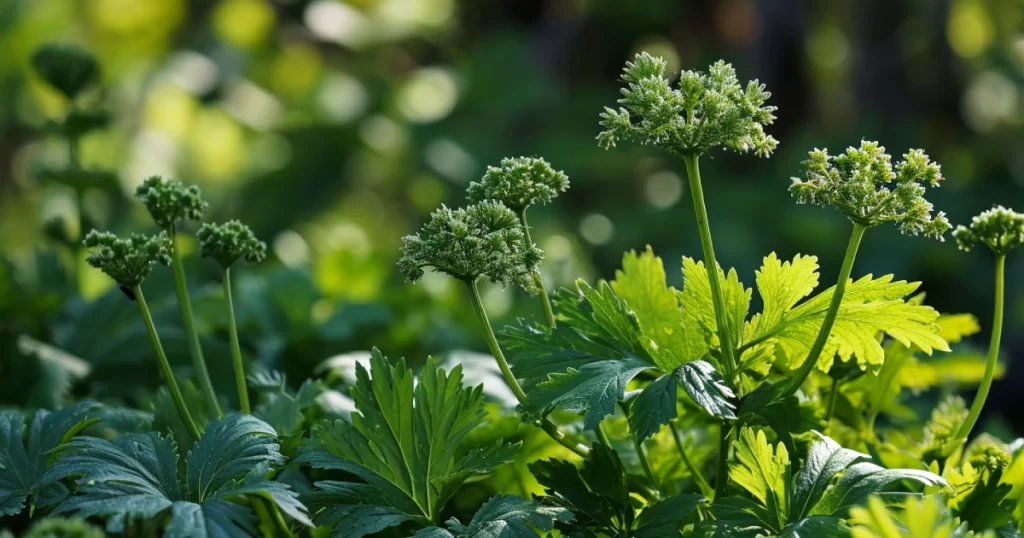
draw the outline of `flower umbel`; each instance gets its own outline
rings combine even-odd
[[[197,235],[200,242],[200,252],[203,257],[210,257],[216,260],[223,268],[227,269],[239,259],[254,263],[262,261],[266,255],[266,244],[256,238],[251,229],[235,219],[222,224],[215,224],[207,223],[202,226]]]
[[[488,167],[481,181],[470,183],[467,191],[468,197],[472,202],[481,202],[485,200],[498,200],[514,211],[520,212],[531,205],[543,205],[549,203],[569,186],[568,178],[563,172],[554,170],[547,161],[541,158],[518,157],[502,159],[499,167]]]
[[[849,147],[844,154],[829,156],[827,149],[810,151],[808,160],[804,161],[805,178],[794,178],[790,191],[799,203],[835,206],[854,222],[869,227],[888,222],[896,224],[902,233],[908,235],[923,235],[941,240],[950,227],[943,211],[932,217],[933,205],[924,199],[925,186],[938,187],[943,178],[938,164],[932,162],[922,150],[914,149],[905,154],[902,161],[893,166],[891,156],[876,142],[862,141],[859,148]]]
[[[953,233],[960,249],[968,251],[980,244],[987,245],[995,254],[1004,255],[1017,246],[1024,243],[1024,215],[1002,206],[996,206],[991,209],[983,212],[973,218],[970,227],[959,225]]]
[[[535,287],[532,276],[543,255],[539,249],[527,241],[522,225],[514,212],[498,201],[486,201],[461,209],[453,209],[443,206],[434,212],[418,234],[404,237],[398,267],[410,281],[418,281],[423,275],[425,267],[430,267],[464,281],[474,281],[483,275],[495,283],[518,284],[528,291],[533,292]]]
[[[72,45],[53,43],[47,43],[36,50],[32,57],[32,64],[41,77],[70,99],[74,99],[77,94],[99,79],[100,69],[99,64],[93,56],[79,47]]]
[[[202,199],[200,189],[196,186],[187,186],[178,180],[168,179],[153,175],[136,188],[136,196],[147,208],[157,225],[165,229],[172,227],[178,220],[199,220],[209,205]]]
[[[665,74],[667,63],[661,58],[642,52],[626,65],[622,78],[626,85],[622,90],[623,98],[618,101],[622,106],[617,110],[607,107],[601,115],[601,125],[606,129],[597,136],[600,147],[607,149],[615,146],[618,141],[637,141],[643,144],[657,145],[671,152],[694,157],[720,145],[740,153],[754,152],[757,156],[768,157],[779,143],[764,131],[764,127],[773,123],[775,107],[764,105],[771,94],[756,80],[748,82],[746,89],[741,86],[731,65],[722,61],[714,63],[706,73],[695,71],[682,71],[677,89],[671,88]]]
[[[88,264],[102,271],[124,287],[133,288],[140,285],[151,272],[154,264],[159,263],[165,265],[170,263],[171,240],[165,232],[150,236],[139,234],[133,234],[127,238],[119,238],[112,233],[93,230],[84,238],[84,245],[92,250],[87,259]]]

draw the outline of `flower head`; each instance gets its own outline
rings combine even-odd
[[[924,199],[925,185],[936,188],[943,179],[939,167],[921,150],[911,150],[903,156],[904,160],[893,166],[891,156],[876,142],[862,141],[859,148],[849,147],[846,152],[837,156],[829,155],[827,149],[811,151],[805,163],[805,178],[794,178],[790,190],[799,203],[835,206],[855,222],[865,226],[873,226],[888,222],[895,223],[903,234],[928,236],[942,240],[950,226],[943,211],[932,217],[933,205]]]
[[[202,198],[200,190],[197,186],[187,186],[178,180],[168,179],[153,175],[136,188],[136,196],[147,208],[155,222],[162,228],[167,229],[171,227],[179,220],[200,220],[208,205]]]
[[[1007,446],[996,438],[988,434],[982,434],[969,445],[966,449],[964,459],[970,463],[975,469],[982,470],[987,470],[991,472],[998,472],[1008,467],[1011,461],[1011,455]]]
[[[518,215],[498,201],[485,201],[462,209],[453,209],[443,206],[434,212],[418,234],[405,237],[398,264],[401,272],[411,281],[418,281],[423,275],[425,267],[430,267],[465,281],[473,281],[482,276],[496,283],[520,285],[528,291],[534,291],[533,275],[543,255],[539,249],[528,243]]]
[[[32,64],[41,77],[70,99],[74,99],[77,94],[98,80],[100,69],[98,62],[92,55],[77,46],[57,43],[47,43],[36,50],[32,57]]]
[[[498,200],[514,211],[519,212],[530,206],[547,204],[560,193],[565,191],[569,185],[568,177],[562,171],[556,171],[542,158],[519,157],[502,159],[499,167],[489,167],[480,182],[472,182],[468,188],[468,197],[473,202],[481,202],[485,200]]]
[[[153,236],[134,234],[127,238],[119,238],[112,233],[93,230],[85,237],[84,245],[92,250],[87,259],[88,264],[100,270],[126,288],[133,288],[141,284],[151,272],[154,264],[159,263],[165,265],[170,264],[171,241],[165,231]]]
[[[200,244],[200,252],[203,257],[213,257],[224,269],[228,268],[239,259],[243,259],[248,262],[260,262],[266,257],[266,244],[256,238],[251,229],[235,219],[222,224],[204,224],[197,234]]]
[[[961,249],[968,251],[980,243],[986,245],[996,254],[1004,255],[1017,246],[1024,243],[1024,215],[1002,206],[997,206],[974,217],[969,227],[960,224],[952,234]]]
[[[598,135],[598,144],[607,150],[621,140],[657,145],[671,152],[683,155],[698,155],[719,146],[741,153],[753,151],[757,156],[768,157],[777,146],[777,140],[765,133],[764,127],[773,123],[775,107],[764,105],[771,94],[757,81],[750,81],[745,88],[741,86],[731,65],[722,61],[713,64],[706,73],[686,70],[681,73],[678,90],[671,88],[665,74],[667,63],[662,59],[643,52],[626,64],[622,78],[626,85],[622,90],[623,98],[618,101],[623,106],[616,110],[607,107],[601,115],[601,125],[606,129]]]

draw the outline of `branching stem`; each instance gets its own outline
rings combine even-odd
[[[520,403],[525,405],[527,396],[513,374],[499,346],[483,304],[479,291],[476,280],[464,280],[469,292],[471,303],[479,321],[489,348],[497,363],[505,381]],[[563,433],[549,419],[545,418],[537,421],[536,425],[542,429],[554,440],[581,457],[585,457],[589,452],[588,448],[570,439]]]
[[[1004,302],[1005,262],[1005,254],[998,254],[996,258],[995,271],[994,313],[990,344],[983,380],[971,406],[968,416],[958,431],[954,440],[955,443],[961,443],[965,441],[978,421],[993,383],[998,360],[1003,321]]]
[[[140,286],[134,286],[133,292],[157,358],[157,362],[179,415],[193,440],[198,441],[200,437],[200,433],[190,414],[167,358],[157,332],[149,309]]]
[[[251,408],[247,388],[245,372],[239,342],[235,317],[233,306],[232,289],[230,274],[230,268],[225,268],[223,272],[223,284],[225,296],[228,319],[230,341],[234,373],[241,411],[246,414],[251,414]]]
[[[209,408],[215,413],[218,418],[223,415],[209,375],[196,329],[183,264],[174,226],[171,226],[167,231],[172,243],[172,269],[182,323],[189,347],[189,351],[199,384]]]
[[[816,366],[820,355],[826,345],[832,329],[837,318],[858,250],[867,227],[859,223],[854,223],[852,232],[837,282],[826,314],[815,341],[804,362],[796,373],[783,388],[777,399],[781,399],[796,393]]]

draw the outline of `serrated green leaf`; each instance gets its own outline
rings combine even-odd
[[[51,451],[62,446],[86,427],[97,421],[96,417],[100,411],[100,405],[93,402],[81,402],[73,406],[53,412],[42,410],[36,411],[26,437],[24,417],[19,413],[8,411],[0,412],[0,516],[19,515],[31,495],[39,495],[39,504],[47,506],[63,498],[68,491],[55,480],[47,477],[47,468],[52,459]]]
[[[736,418],[734,411],[737,407],[730,401],[736,397],[735,393],[730,389],[714,366],[705,361],[693,361],[679,367],[675,372],[675,377],[694,401],[712,416],[717,418],[732,419]]]
[[[456,519],[450,519],[447,523],[448,530],[433,527],[417,532],[413,538],[538,538],[542,536],[536,531],[547,531],[553,529],[555,520],[572,521],[571,513],[562,508],[545,507],[517,496],[510,496],[495,495],[482,506],[473,517],[469,524],[463,525]]]
[[[430,359],[415,384],[412,373],[401,360],[391,365],[378,349],[373,349],[369,373],[361,364],[357,368],[357,383],[350,391],[358,412],[353,414],[351,424],[340,420],[315,427],[296,462],[310,465],[315,468],[342,470],[364,481],[324,481],[316,484],[317,490],[305,498],[311,507],[324,509],[316,515],[317,524],[334,526],[334,536],[357,538],[408,522],[424,526],[435,523],[445,503],[471,474],[488,472],[498,465],[511,461],[517,447],[498,444],[479,448],[458,459],[455,452],[466,435],[484,420],[482,387],[466,388],[462,386],[462,371],[459,365],[447,374]]]
[[[629,407],[628,420],[630,431],[640,440],[646,439],[657,433],[661,426],[673,420],[677,415],[677,383],[673,375],[664,375],[647,385],[631,402]]]
[[[802,519],[808,515],[813,505],[821,498],[833,477],[858,460],[868,459],[867,455],[841,447],[837,442],[823,435],[818,434],[819,440],[813,444],[801,469],[794,478],[792,490],[792,503],[790,509],[790,519]]]
[[[705,501],[704,496],[697,494],[683,494],[664,499],[644,508],[635,522],[635,531],[630,535],[636,538],[660,538],[668,536],[675,536],[679,531],[683,521],[693,513],[699,505]]]
[[[683,318],[676,290],[667,286],[665,270],[661,258],[655,256],[649,245],[646,250],[639,254],[631,250],[624,255],[621,270],[616,272],[616,279],[610,283],[616,295],[625,301],[629,308],[637,316],[646,345],[656,364],[663,369],[669,371],[684,363],[701,358],[707,352],[708,346],[698,325],[683,322],[694,318]]]
[[[577,524],[594,532],[604,532],[612,535],[632,528],[635,516],[630,500],[625,471],[616,453],[603,444],[595,443],[581,469],[564,460],[549,460],[532,463],[530,468],[540,484],[544,486],[548,497],[553,504],[571,511]]]
[[[786,526],[778,535],[779,538],[845,538],[850,536],[850,528],[839,518],[831,516],[813,516],[796,522]]]
[[[698,324],[703,327],[713,346],[718,347],[717,325],[708,272],[703,261],[699,262],[684,256],[682,266],[684,283],[682,292],[677,292],[686,323]],[[731,269],[727,274],[718,266],[719,277],[726,305],[725,311],[731,334],[738,340],[733,345],[738,345],[743,332],[744,323],[749,307],[752,291],[740,282],[735,269]]]
[[[629,382],[641,372],[652,366],[645,361],[633,358],[627,358],[622,360],[608,360],[591,363],[583,366],[578,370],[569,370],[564,373],[552,373],[548,380],[541,383],[530,394],[526,406],[536,412],[557,407],[563,410],[582,414],[584,419],[584,429],[594,430],[603,418],[614,413],[616,404],[623,395]]]
[[[849,467],[837,483],[825,493],[808,514],[813,515],[845,515],[849,508],[865,502],[870,495],[875,494],[883,498],[887,496],[885,489],[894,483],[904,480],[912,480],[927,486],[939,486],[948,487],[944,479],[930,472],[916,469],[886,469],[870,462],[858,462]]]
[[[880,496],[870,496],[864,505],[851,507],[849,522],[852,528],[851,534],[855,538],[996,538],[994,533],[975,534],[969,531],[966,525],[954,518],[938,496],[930,496],[922,498],[909,497],[903,502],[893,506],[888,504]]]
[[[980,476],[972,489],[958,502],[956,513],[962,520],[967,522],[970,529],[976,531],[999,528],[1012,521],[1013,512],[1016,507],[1015,499],[1008,498],[1014,486],[1001,482],[1003,471],[999,469],[987,472]]]
[[[809,295],[818,286],[818,268],[817,257],[796,255],[792,261],[781,262],[774,252],[763,259],[763,265],[756,273],[756,284],[764,304],[762,312],[755,326],[773,327],[782,322],[786,314],[801,300]]]
[[[729,477],[734,483],[747,491],[765,507],[772,518],[772,527],[777,529],[783,527],[788,520],[791,481],[789,453],[781,442],[773,448],[768,442],[763,430],[754,431],[750,428],[742,428],[735,444],[735,462],[731,463]]]
[[[248,536],[255,533],[255,517],[249,508],[233,501],[248,496],[263,497],[300,524],[312,525],[296,494],[283,483],[264,480],[261,472],[283,462],[272,428],[255,417],[235,414],[210,423],[205,433],[186,457],[184,476],[179,476],[177,449],[172,440],[155,433],[123,435],[110,441],[97,438],[79,437],[62,449],[63,455],[46,474],[49,480],[76,478],[77,492],[54,508],[54,514],[72,513],[79,517],[106,517],[108,532],[123,532],[127,520],[138,518],[157,520],[166,517],[165,536],[211,538]]]

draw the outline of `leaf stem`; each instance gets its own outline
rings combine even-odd
[[[225,296],[228,319],[230,341],[234,373],[241,411],[246,414],[251,414],[251,408],[247,388],[245,372],[239,342],[235,317],[233,306],[232,289],[230,275],[230,268],[224,268],[223,273],[223,284]]]
[[[697,154],[684,157],[693,204],[712,295],[714,310],[725,370],[730,382],[737,365],[733,349],[736,344],[732,339],[726,309],[726,304],[718,272],[718,264],[715,256],[707,213],[702,188]]]
[[[550,299],[542,276],[539,267],[534,273],[534,280],[538,288],[544,315],[548,325],[553,329],[557,326]],[[527,242],[530,246],[534,244],[531,236],[526,214],[526,207],[521,210],[520,215]]]
[[[643,444],[643,441],[638,438],[634,434],[634,443],[637,454],[637,456],[645,474],[655,488],[660,489],[659,483],[656,479],[654,474]]]
[[[828,341],[833,326],[837,317],[860,244],[867,229],[865,225],[855,222],[848,246],[828,309],[815,341],[805,360],[795,375],[790,379],[776,399],[781,399],[796,393],[801,386],[817,365],[818,359]]]
[[[719,456],[717,466],[716,485],[715,490],[714,499],[718,499],[725,495],[729,479],[728,476],[728,460],[729,446],[728,437],[730,432],[728,423],[723,420],[720,428],[719,449]]]
[[[483,304],[479,291],[476,280],[464,280],[469,292],[470,301],[479,321],[489,348],[497,363],[505,381],[519,402],[525,406],[527,396],[513,374],[499,346]],[[535,424],[546,432],[552,439],[581,457],[585,457],[589,452],[588,448],[571,440],[563,433],[547,418],[539,419]]]
[[[172,224],[167,231],[172,243],[172,261],[171,265],[173,274],[182,324],[189,346],[189,350],[193,365],[199,385],[210,408],[218,418],[223,415],[209,375],[196,329],[180,250],[174,226]]]
[[[1002,331],[1004,307],[1005,261],[1005,254],[997,254],[995,266],[995,281],[993,322],[989,350],[983,380],[974,399],[967,417],[954,438],[954,442],[961,443],[965,441],[978,421],[994,380],[995,372],[997,365]]]
[[[139,308],[156,356],[159,367],[179,415],[194,441],[199,441],[200,433],[188,410],[161,343],[149,309],[140,286],[135,286],[132,290]]]
[[[709,499],[713,498],[714,491],[702,474],[689,457],[686,451],[681,434],[674,422],[670,421],[669,424],[676,446],[684,463],[691,474],[691,476],[703,495]]]
[[[829,396],[825,418],[826,424],[830,421],[833,415],[837,399],[839,384],[838,379],[832,378],[831,388]]]

